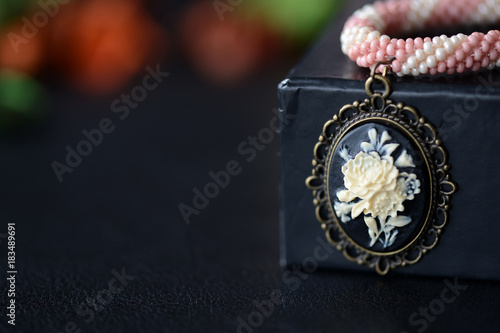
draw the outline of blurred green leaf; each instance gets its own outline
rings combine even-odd
[[[46,117],[46,94],[43,88],[32,78],[26,75],[20,73],[9,71],[2,71],[0,74],[0,132],[4,132],[11,129],[14,129],[27,123],[39,122]]]
[[[342,0],[310,0],[306,1],[300,0],[252,0],[244,3],[249,14],[258,16],[264,18],[271,27],[275,30],[283,33],[294,42],[301,44],[310,42],[324,26],[340,6]]]
[[[0,0],[0,27],[4,24],[17,17],[22,16],[26,12],[33,0]]]

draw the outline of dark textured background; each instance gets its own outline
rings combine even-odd
[[[58,85],[49,88],[54,102],[50,119],[41,126],[2,138],[0,142],[0,232],[5,233],[9,221],[17,222],[18,310],[15,330],[7,326],[5,314],[0,317],[0,332],[63,332],[66,324],[73,320],[83,332],[237,332],[239,316],[246,319],[257,308],[252,302],[268,300],[274,288],[283,291],[282,301],[254,332],[414,332],[422,325],[410,326],[409,316],[439,297],[446,284],[440,279],[393,275],[378,278],[374,273],[330,272],[320,271],[310,274],[282,271],[279,266],[278,193],[278,143],[275,139],[249,164],[237,150],[238,145],[268,125],[276,105],[276,86],[292,64],[284,64],[243,84],[227,89],[217,89],[199,80],[180,63],[162,66],[171,76],[122,122],[109,110],[112,99],[92,102]],[[438,316],[429,321],[426,332],[500,331],[500,286],[495,282],[458,280],[468,287]],[[202,188],[210,179],[207,173],[221,170],[232,159],[240,161],[243,171],[187,226],[178,210],[179,203],[192,201],[192,188]],[[51,167],[52,161],[65,159],[65,145],[75,146],[83,137],[80,131],[97,127],[100,120],[106,117],[112,119],[117,128],[70,174],[65,174],[63,183],[59,183]],[[123,269],[136,278],[88,323],[74,309],[106,287],[114,269]],[[3,240],[0,246],[1,276],[5,278],[6,244]],[[6,294],[4,286],[0,298],[5,305]]]

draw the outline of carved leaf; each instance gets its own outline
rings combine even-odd
[[[391,224],[388,223],[388,225],[387,223],[382,231],[388,234],[389,233],[395,228],[395,226]]]
[[[377,136],[377,132],[376,129],[373,128],[369,130],[368,133],[370,140],[370,142],[373,144],[371,145],[376,145]]]
[[[343,190],[338,192],[337,193],[337,197],[340,201],[345,202],[349,202],[355,199],[356,197],[356,195],[350,191],[348,190]]]
[[[375,146],[374,148],[373,144],[366,142],[362,142],[361,145],[360,144],[362,150],[366,153],[369,153],[367,152],[371,151],[375,150]]]
[[[351,219],[348,215],[351,213],[352,208],[354,204],[345,203],[341,202],[335,202],[334,208],[337,215],[338,216],[340,217],[342,222],[346,223],[352,220]]]
[[[380,143],[381,145],[385,142],[391,139],[391,137],[388,133],[387,131],[384,131],[381,137]]]
[[[352,158],[349,153],[348,149],[347,148],[343,148],[340,152],[340,155],[346,162]]]
[[[378,230],[377,222],[376,221],[373,217],[367,216],[365,216],[364,219],[365,223],[369,229],[373,231],[376,235],[379,233]]]
[[[353,208],[351,214],[352,218],[355,218],[361,214],[366,207],[367,203],[363,201],[359,201],[361,202],[356,203]]]
[[[391,246],[394,242],[396,239],[396,237],[399,232],[398,230],[395,230],[390,237],[389,241],[388,242],[387,246]]]
[[[396,166],[399,167],[415,167],[415,165],[411,156],[407,154],[407,152],[408,151],[404,150],[397,159],[395,163]]]
[[[370,229],[368,229],[368,232],[371,240],[369,246],[372,247],[375,243],[377,239],[376,235],[374,231]]]
[[[405,226],[411,222],[411,218],[406,216],[398,216],[396,217],[390,217],[387,223],[396,227],[401,227]]]
[[[399,147],[399,144],[395,143],[391,143],[383,146],[382,151],[387,155],[391,155],[394,151],[395,149]]]

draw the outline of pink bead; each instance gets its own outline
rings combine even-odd
[[[387,53],[387,55],[392,56],[393,56],[397,53],[396,52],[395,48],[393,44],[389,44],[386,49]]]
[[[380,50],[376,52],[376,60],[379,61],[384,61],[386,57],[386,54],[384,50],[382,49],[380,49]]]
[[[361,44],[360,49],[361,54],[364,55],[368,54],[369,50],[368,45],[369,47],[369,44],[365,42]]]
[[[462,45],[462,48],[466,54],[469,54],[470,53],[472,49],[471,46],[468,42],[464,42]]]
[[[481,67],[484,68],[488,67],[490,63],[489,57],[484,57],[481,62]]]
[[[446,72],[448,73],[446,74],[452,75],[450,74],[454,74],[455,70],[455,68],[451,67],[453,68],[448,68]]]
[[[430,75],[434,75],[437,74],[437,68],[434,67],[434,68],[429,69],[429,73]]]
[[[428,37],[425,37],[424,40],[424,42],[432,42],[432,38]]]
[[[392,70],[395,72],[400,72],[401,70],[401,62],[398,60],[394,60],[392,63]]]
[[[463,73],[465,69],[465,64],[462,62],[460,62],[457,66],[457,72],[459,73]]]
[[[396,53],[396,59],[401,62],[404,62],[406,59],[405,51],[401,49],[399,49]]]
[[[499,51],[500,51],[500,41],[497,41],[495,44],[495,49]]]
[[[474,47],[478,45],[478,39],[475,35],[471,35],[470,37],[469,35],[468,41],[471,47]]]
[[[474,63],[474,65],[472,67],[472,71],[477,71],[481,68],[481,64],[479,63]]]
[[[465,57],[465,52],[461,49],[460,49],[455,52],[455,56],[457,61],[462,61]]]
[[[366,56],[362,57],[361,58],[360,67],[368,67],[368,62],[367,64]]]
[[[398,9],[398,4],[394,2],[388,1],[384,4],[388,7],[386,7],[388,13],[393,13],[397,12],[399,8]]]
[[[389,39],[381,39],[380,42],[380,48],[386,48],[390,41]]]
[[[357,59],[355,58],[359,57],[359,48],[355,47],[351,48],[347,54],[351,59]]]
[[[376,55],[374,52],[369,53],[366,57],[366,58],[368,65],[371,65],[375,63]]]
[[[473,66],[473,58],[471,56],[467,56],[465,60],[465,67],[469,69]]]
[[[440,61],[437,66],[437,69],[439,73],[443,73],[445,72],[447,68],[446,66],[446,62],[442,61]]]
[[[497,60],[499,54],[497,50],[494,49],[490,51],[489,56],[491,61],[493,61]]]
[[[379,42],[378,40],[373,40],[370,45],[370,51],[373,52],[377,51],[378,50]]]
[[[473,54],[474,60],[474,61],[479,62],[482,58],[483,54],[481,50],[477,49],[478,50],[475,50]]]
[[[397,44],[397,48],[400,49],[404,49],[405,47],[405,41],[402,39],[398,39]]]
[[[414,43],[414,47],[417,49],[421,49],[423,48],[423,44],[424,42],[422,38],[418,37],[416,39],[415,37]]]
[[[453,57],[449,57],[446,62],[446,66],[449,68],[455,67],[456,63],[456,59]]]
[[[485,53],[487,53],[490,49],[490,44],[488,42],[484,41],[482,41],[481,44],[481,50]]]
[[[405,47],[405,50],[407,54],[412,54],[414,52],[414,48],[413,43],[407,43]]]

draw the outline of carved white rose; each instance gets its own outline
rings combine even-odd
[[[360,151],[355,158],[348,161],[342,168],[342,172],[344,175],[344,184],[347,190],[338,191],[337,196],[341,202],[349,202],[357,198],[362,199],[353,206],[351,215],[354,219],[362,213],[366,215],[370,214],[374,217],[379,216],[384,219],[388,216],[397,216],[397,212],[405,210],[402,204],[405,199],[396,189],[398,181],[399,171],[393,164],[392,158],[382,160],[380,156],[377,152],[366,153]]]
[[[375,129],[369,129],[368,134],[370,141],[361,143],[361,150],[353,159],[347,149],[342,149],[339,154],[346,162],[342,167],[345,190],[338,191],[336,195],[339,201],[335,203],[334,208],[341,221],[346,223],[364,213],[364,219],[371,240],[370,247],[374,245],[377,240],[381,242],[384,248],[393,244],[398,234],[397,228],[403,227],[411,223],[411,218],[404,216],[398,216],[398,212],[403,212],[405,208],[403,204],[404,200],[413,200],[415,195],[420,193],[420,183],[415,174],[399,171],[398,167],[415,167],[412,157],[404,149],[395,162],[391,155],[400,145],[396,143],[385,143],[392,139],[385,130],[379,138]]]

